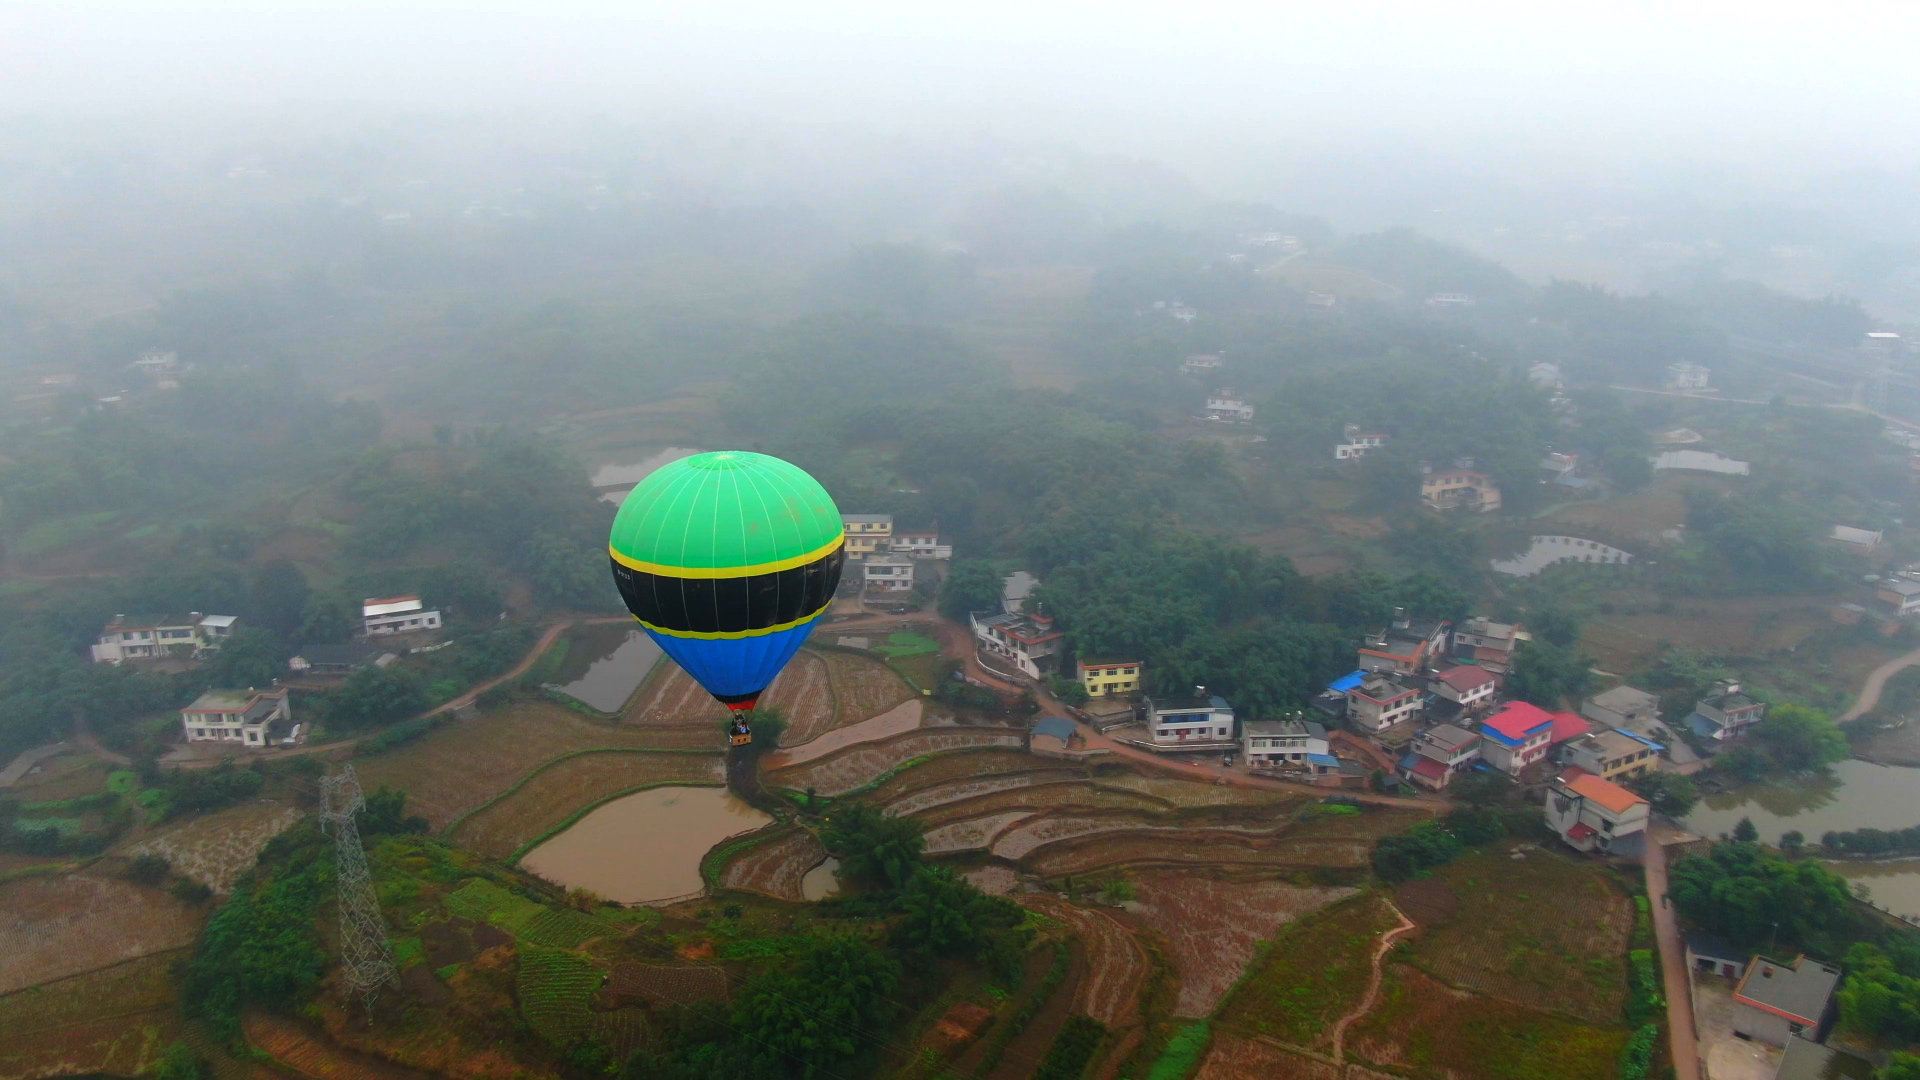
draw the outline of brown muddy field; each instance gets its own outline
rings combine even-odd
[[[120,879],[82,872],[50,877],[29,877],[0,885],[0,994],[191,944],[197,935],[203,912],[182,903],[162,890],[139,886]]]
[[[724,780],[724,758],[718,754],[608,752],[584,754],[555,763],[529,778],[519,789],[462,821],[451,837],[458,843],[495,858],[504,858],[565,820],[572,813],[615,794],[646,784],[697,781],[718,783]]]
[[[753,847],[730,861],[720,875],[720,883],[726,887],[754,891],[779,899],[798,902],[803,899],[802,882],[806,874],[826,858],[828,854],[815,836],[805,829],[796,829],[782,837]]]
[[[1173,1012],[1180,1017],[1203,1017],[1211,1013],[1253,957],[1258,943],[1268,938],[1283,924],[1354,893],[1350,888],[1298,886],[1283,882],[1219,880],[1189,872],[1153,872],[1136,874],[1133,879],[1138,905],[1134,913],[1140,923],[1166,940],[1180,982]]]

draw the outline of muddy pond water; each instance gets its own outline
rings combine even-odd
[[[1869,828],[1893,830],[1920,825],[1920,769],[1883,765],[1850,758],[1831,767],[1826,773],[1791,777],[1706,796],[1681,825],[1693,833],[1713,838],[1730,831],[1742,817],[1751,818],[1763,842],[1776,845],[1784,831],[1797,830],[1812,844],[1825,832]],[[1827,866],[1868,888],[1871,902],[1900,915],[1920,913],[1920,859],[1870,861],[1830,860]]]
[[[818,901],[840,893],[840,885],[837,875],[839,864],[837,859],[830,857],[804,875],[801,882],[801,891],[803,899],[810,901]]]
[[[655,642],[637,627],[617,624],[578,627],[567,636],[568,652],[553,674],[551,686],[603,713],[618,713],[663,654]]]
[[[659,787],[614,799],[590,812],[569,828],[536,847],[520,860],[519,866],[565,888],[584,888],[619,903],[641,903],[691,895],[703,889],[699,863],[711,848],[727,838],[763,827],[773,819],[719,787]]]

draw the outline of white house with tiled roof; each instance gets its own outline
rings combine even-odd
[[[382,598],[368,598],[363,601],[363,631],[368,637],[439,629],[442,625],[441,613],[435,609],[426,609],[420,596],[399,596]]]

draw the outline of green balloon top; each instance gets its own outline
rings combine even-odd
[[[730,577],[792,568],[823,557],[844,541],[842,516],[826,490],[805,471],[777,457],[742,451],[701,453],[663,466],[644,478],[624,499],[611,530],[610,551],[616,561],[643,572],[706,577]]]

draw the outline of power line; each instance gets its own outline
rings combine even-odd
[[[352,764],[347,764],[342,772],[321,778],[321,825],[324,833],[330,825],[336,848],[337,904],[339,910],[342,972],[349,992],[361,995],[371,1024],[373,1003],[378,989],[395,981],[395,964],[354,816],[366,805]]]

